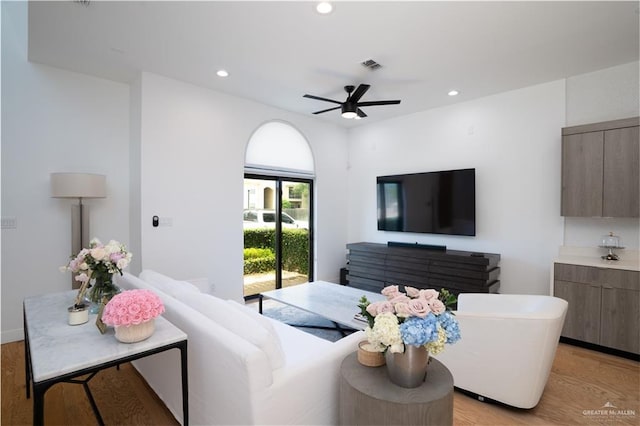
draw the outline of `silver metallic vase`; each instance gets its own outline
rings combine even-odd
[[[386,351],[385,358],[389,377],[392,383],[405,388],[415,388],[420,386],[425,380],[429,355],[428,350],[423,346],[405,345],[405,349],[404,353],[393,353],[389,350]]]

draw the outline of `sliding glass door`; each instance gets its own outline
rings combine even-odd
[[[312,180],[247,174],[244,181],[243,197],[244,259],[244,297],[248,298],[256,296],[261,292],[309,282],[313,277],[312,265],[312,204],[313,184]]]

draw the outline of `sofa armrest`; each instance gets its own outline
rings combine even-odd
[[[162,300],[166,309],[164,317],[188,335],[189,404],[191,424],[255,424],[253,395],[265,392],[271,387],[273,380],[272,370],[266,354],[255,346],[174,298],[155,288],[131,274],[126,273],[118,277],[117,284],[125,289],[143,288],[152,289]],[[182,403],[180,386],[179,355],[178,351],[168,351],[163,353],[135,361],[134,365],[178,420],[182,421]]]
[[[264,424],[315,424],[337,424],[339,413],[339,389],[340,369],[342,362],[346,356],[357,350],[358,342],[366,338],[364,332],[358,331],[331,344],[320,353],[310,357],[303,363],[299,363],[292,367],[282,369],[274,377],[274,382],[269,391],[259,395],[254,395],[257,409],[260,413],[260,421]]]

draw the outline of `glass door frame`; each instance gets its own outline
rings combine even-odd
[[[275,182],[276,194],[275,213],[276,217],[281,219],[275,221],[275,237],[274,235],[276,265],[275,276],[275,289],[282,289],[282,222],[281,218],[282,210],[283,188],[283,182],[291,182],[309,184],[309,205],[308,236],[309,234],[308,282],[313,281],[314,273],[314,233],[313,229],[314,217],[314,182],[312,178],[307,178],[277,175],[266,175],[251,173],[244,173],[244,179],[251,179],[273,181]],[[244,296],[245,301],[259,297],[257,293],[256,295]]]

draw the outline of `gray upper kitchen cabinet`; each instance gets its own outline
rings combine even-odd
[[[562,133],[562,164],[561,215],[566,216],[599,217],[640,217],[640,177],[639,170],[640,150],[639,131],[640,119],[636,117],[627,119],[563,128]]]

